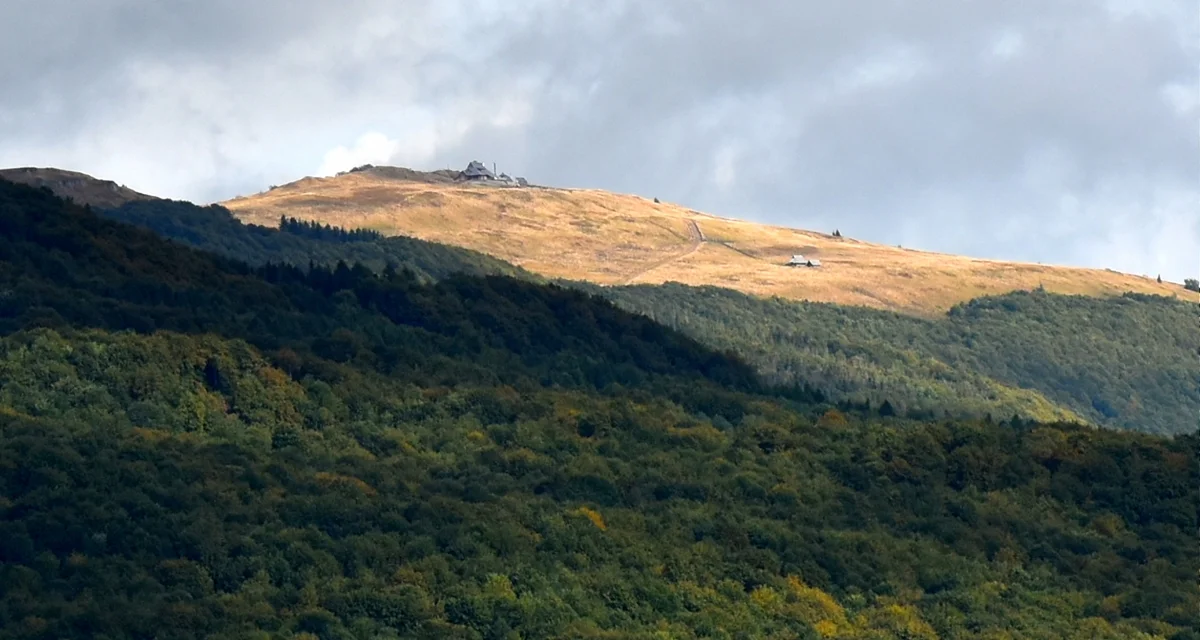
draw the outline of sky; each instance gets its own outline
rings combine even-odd
[[[0,166],[50,166],[81,171],[155,195],[207,203],[367,163],[426,169],[461,168],[474,158],[542,185],[598,188],[653,197],[721,215],[823,231],[906,247],[983,257],[1107,268],[1179,281],[1200,275],[1200,6],[1193,0],[851,0],[835,2],[627,0],[340,0],[0,0]]]

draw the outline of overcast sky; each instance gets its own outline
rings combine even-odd
[[[436,0],[0,0],[0,166],[53,166],[83,171],[156,195],[209,202],[369,162],[427,169],[459,167],[476,158],[540,184],[600,188],[661,198],[717,214],[828,231],[890,244],[988,257],[1101,267],[1180,280],[1200,274],[1200,7],[1195,0],[922,0],[800,1]]]

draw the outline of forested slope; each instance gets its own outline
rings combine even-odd
[[[748,397],[707,415],[661,397],[477,386],[446,389],[399,382],[337,363],[296,379],[245,344],[216,337],[39,329],[3,338],[0,352],[0,637],[250,637],[599,638],[1195,638],[1196,618],[1196,435],[1171,440],[1075,427],[912,422],[802,413]]]
[[[713,348],[737,352],[771,380],[819,389],[832,400],[879,407],[886,401],[892,409],[918,417],[962,416],[1085,421],[1100,425],[1159,433],[1184,433],[1200,428],[1200,305],[1161,297],[1129,296],[1103,299],[1032,292],[985,298],[956,308],[945,318],[930,320],[872,309],[759,298],[716,287],[659,286],[603,287],[576,282],[562,282],[562,286],[582,289],[681,330]],[[533,281],[537,278],[506,263],[472,252],[404,237],[380,238],[371,232],[337,230],[286,220],[279,230],[243,224],[221,207],[198,207],[181,201],[133,202],[102,214],[142,226],[183,243],[257,264],[286,263],[302,266],[360,262],[378,272],[391,263],[408,269],[424,280],[443,279],[455,274],[508,274]]]
[[[397,273],[353,269],[253,268],[167,242],[147,232],[105,220],[36,190],[0,185],[0,638],[1016,638],[1198,638],[1197,434],[1170,439],[1070,425],[915,420],[848,411],[776,395],[738,361],[582,293],[501,278],[456,277],[429,286]]]
[[[46,192],[0,182],[0,206],[6,207],[0,226],[6,240],[0,254],[0,328],[8,331],[35,325],[218,333],[244,339],[261,348],[299,350],[300,355],[363,364],[388,374],[452,380],[604,387],[613,382],[644,382],[648,376],[662,375],[690,379],[710,375],[721,382],[749,388],[757,385],[753,371],[736,359],[712,353],[693,340],[640,316],[621,311],[608,301],[573,290],[532,284],[500,276],[477,278],[459,275],[434,284],[419,283],[409,272],[389,270],[378,276],[362,265],[303,270],[282,264],[256,268],[162,240],[156,234],[103,219],[77,207],[69,207]]]
[[[107,217],[153,230],[160,235],[194,247],[256,265],[272,262],[293,264],[306,267],[310,262],[331,267],[341,260],[350,264],[361,263],[375,271],[380,271],[390,264],[398,268],[406,268],[418,276],[439,279],[455,274],[480,275],[507,275],[529,280],[539,279],[520,268],[478,252],[401,236],[384,237],[374,232],[333,228],[326,225],[284,219],[278,229],[244,224],[221,206],[200,207],[187,202],[164,200],[130,202],[101,212]]]
[[[956,409],[981,416],[988,413],[1052,419],[1060,415],[1058,405],[1095,424],[1158,433],[1188,433],[1200,429],[1200,305],[1193,301],[1132,294],[1104,299],[1030,291],[980,299],[953,308],[945,318],[928,320],[868,309],[752,297],[724,289],[673,284],[659,287],[589,288],[628,308],[685,331],[713,347],[737,351],[773,379],[813,384],[833,397],[878,405],[887,399],[898,411],[921,415]]]

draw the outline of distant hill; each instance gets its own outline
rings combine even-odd
[[[756,295],[864,306],[922,315],[937,315],[973,298],[1044,287],[1047,292],[1103,296],[1134,292],[1169,296],[1183,293],[1182,286],[1110,271],[988,260],[903,249],[822,233],[723,218],[651,199],[596,190],[543,188],[495,188],[454,181],[452,172],[427,173],[392,167],[370,167],[329,178],[307,178],[260,193],[227,201],[223,204],[245,222],[276,226],[281,216],[415,237],[483,252],[548,277],[587,281],[603,285],[654,284],[672,281],[693,285],[714,285]],[[785,266],[795,253],[821,261],[818,268]]]
[[[0,169],[0,178],[18,183],[48,188],[58,196],[70,199],[79,204],[110,208],[134,201],[153,200],[153,197],[140,193],[109,180],[98,179],[83,173],[58,169],[25,167],[26,168]]]
[[[1200,307],[1162,296],[1071,297],[1034,291],[977,299],[936,318],[920,318],[866,308],[753,297],[728,289],[674,284],[609,287],[561,280],[563,286],[582,289],[684,332],[714,348],[736,352],[773,383],[817,389],[834,402],[879,407],[886,401],[895,413],[926,417],[963,416],[1085,421],[1099,425],[1159,433],[1183,433],[1197,429],[1200,412],[1200,361],[1192,355],[1200,349],[1200,336],[1193,330]],[[378,237],[372,232],[350,231],[288,221],[277,229],[243,224],[221,206],[200,207],[184,202],[160,201],[130,203],[102,214],[151,229],[170,239],[258,265],[274,262],[302,266],[361,262],[377,272],[390,263],[433,281],[456,274],[502,274],[536,281],[534,275],[478,252],[402,237]]]

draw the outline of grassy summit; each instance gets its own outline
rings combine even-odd
[[[972,298],[1043,287],[1049,292],[1103,296],[1132,292],[1166,295],[1183,294],[1182,286],[1109,271],[998,261],[902,249],[819,233],[713,216],[671,204],[597,190],[541,188],[498,188],[451,181],[444,175],[374,167],[329,178],[309,178],[223,204],[246,222],[274,226],[282,215],[350,228],[367,228],[476,250],[502,259],[541,275],[607,285],[676,282],[693,285],[715,285],[757,295],[873,307],[934,316]],[[824,265],[817,269],[785,266],[794,253],[819,259]]]

